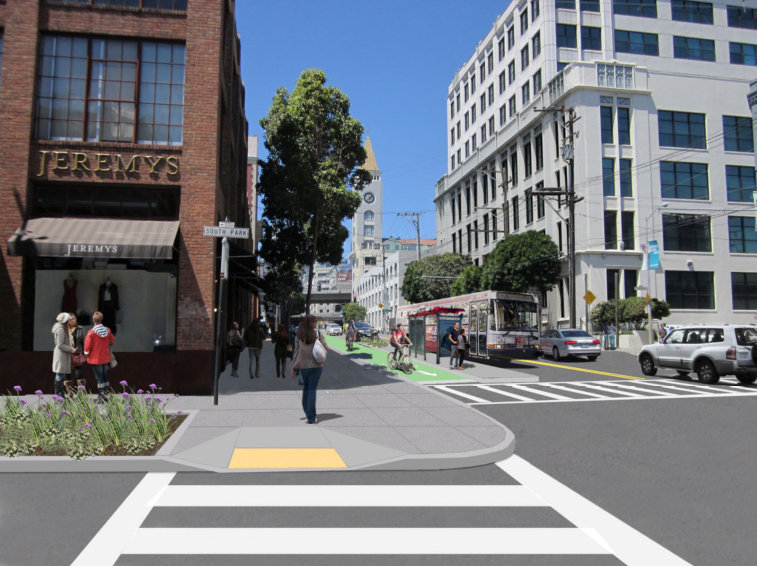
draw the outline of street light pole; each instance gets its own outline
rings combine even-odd
[[[648,340],[651,345],[652,341],[652,314],[651,291],[651,277],[650,248],[648,225],[649,219],[653,217],[656,212],[667,207],[670,203],[664,202],[654,209],[645,219],[645,260],[647,272],[647,297],[649,297],[649,302],[647,303],[648,317]],[[653,220],[653,233],[654,231],[654,218]]]

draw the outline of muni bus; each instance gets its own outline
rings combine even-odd
[[[457,319],[466,330],[470,345],[470,356],[482,359],[506,359],[518,357],[534,357],[538,355],[540,310],[538,298],[532,294],[497,291],[482,291],[474,293],[408,305],[398,307],[398,322],[407,323],[422,317],[425,324],[425,343],[427,352],[441,352],[441,344],[448,329]]]

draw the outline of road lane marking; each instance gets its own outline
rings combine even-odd
[[[500,396],[506,396],[514,398],[523,401],[530,401],[531,399],[511,392],[486,385],[478,385],[476,389],[480,389],[494,393]]]
[[[512,384],[509,386],[516,388],[557,400],[569,400],[572,398],[552,393],[535,388],[529,388],[525,386],[516,384]]]
[[[458,391],[445,385],[436,385],[435,388],[453,397],[458,396],[475,402],[476,403],[487,403],[486,400],[469,394]]]
[[[475,507],[542,507],[547,505],[531,491],[519,485],[173,485],[168,487],[156,503],[155,507]]]
[[[582,368],[547,362],[525,359],[519,359],[511,358],[512,361],[527,363],[531,363],[575,371],[595,374],[634,380],[645,380],[645,378],[632,376],[627,375]]]
[[[586,391],[579,391],[562,385],[551,383],[546,383],[544,382],[539,384],[541,385],[559,389],[568,392],[577,393],[582,395],[586,395],[593,398],[602,399],[607,399],[607,397],[602,395]],[[573,400],[576,398],[570,398]]]
[[[667,566],[692,566],[690,564],[630,526],[518,456],[514,455],[496,465],[517,481],[532,490],[555,510],[575,525],[583,530],[596,532],[597,538],[611,553],[628,566],[645,566],[663,564]]]

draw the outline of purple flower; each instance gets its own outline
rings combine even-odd
[[[61,413],[62,414],[69,415],[70,417],[71,413],[70,412],[66,410],[62,410]]]
[[[34,392],[37,395],[42,396],[43,394],[43,392],[39,389]]]
[[[13,388],[15,391],[19,392],[23,391],[22,390],[21,386],[17,385],[16,384]]]
[[[184,411],[180,410],[179,409],[178,414],[183,414],[183,412]]]
[[[138,389],[137,392],[137,394],[141,394],[145,392],[141,389]]]
[[[55,396],[54,394],[52,398],[56,401],[61,402],[65,401],[64,400],[64,398],[56,394]]]
[[[159,397],[155,397],[155,401],[162,402],[162,399]]]
[[[22,403],[24,405],[28,405],[28,402],[24,399],[20,399],[20,403]]]
[[[85,390],[86,388],[86,387],[82,385],[78,385],[77,388],[79,390]]]
[[[126,418],[132,418],[132,416],[130,413],[126,415]]]
[[[131,405],[127,405],[125,408],[126,411],[130,411],[132,408],[132,406]]]
[[[174,397],[179,397],[180,396],[177,392],[176,394],[175,392]]]
[[[88,428],[91,428],[92,425],[89,423],[85,423],[85,425],[84,426]]]
[[[125,380],[123,380],[118,383],[123,386],[124,386],[124,387],[128,385],[127,381]]]
[[[157,385],[155,384],[150,384],[149,387],[154,390],[155,389],[157,388]]]
[[[125,392],[124,392],[120,395],[125,398],[126,398],[130,397],[129,393]]]
[[[151,421],[152,423],[156,423],[156,419],[151,419]]]

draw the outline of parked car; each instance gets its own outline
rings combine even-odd
[[[703,324],[678,327],[669,332],[661,343],[644,345],[637,356],[643,373],[650,376],[656,375],[658,368],[674,368],[681,376],[686,376],[691,372],[696,373],[699,381],[709,384],[717,383],[722,375],[735,375],[741,383],[752,384],[757,378],[757,353],[754,348],[757,343],[757,328],[749,325]]]
[[[343,333],[342,326],[336,323],[329,323],[326,328],[326,330],[327,334],[332,336],[335,335],[342,335]]]
[[[356,326],[358,340],[362,338],[371,338],[379,336],[379,331],[368,323],[364,322],[355,322],[355,328]]]
[[[584,330],[578,329],[555,329],[546,331],[541,337],[539,344],[541,351],[546,355],[551,355],[555,361],[559,361],[561,358],[571,356],[586,356],[591,361],[595,361],[601,353],[601,347],[600,340],[595,338]]]

